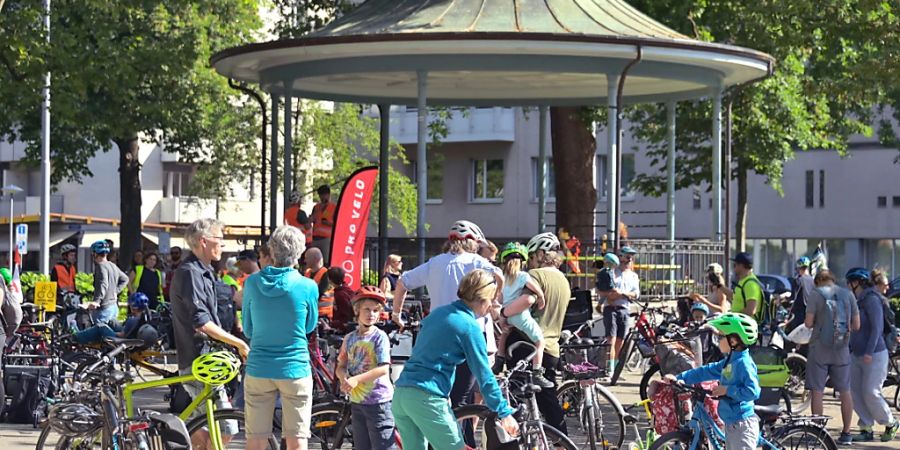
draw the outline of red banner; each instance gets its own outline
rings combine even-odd
[[[370,207],[379,168],[375,166],[369,166],[358,170],[351,175],[343,188],[337,205],[331,251],[330,266],[344,268],[346,275],[347,286],[355,291],[361,287],[362,265]]]

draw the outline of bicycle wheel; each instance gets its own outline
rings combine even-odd
[[[215,418],[217,427],[222,431],[222,438],[225,449],[245,449],[247,444],[245,416],[243,411],[232,409],[220,409],[215,411]],[[207,424],[207,415],[199,415],[188,421],[187,428],[192,440],[192,444],[194,448],[205,448],[201,443],[208,437]],[[273,436],[269,436],[267,450],[279,450],[280,446],[278,441]],[[228,432],[230,427],[232,432]]]
[[[97,432],[90,436],[79,438],[72,438],[64,436],[58,433],[51,428],[48,423],[45,423],[36,444],[35,450],[98,450],[102,449],[102,430],[98,430]]]
[[[790,354],[785,358],[784,363],[789,369],[790,375],[784,389],[788,392],[790,400],[790,412],[797,414],[802,412],[811,406],[811,395],[805,386],[806,358],[798,354]]]
[[[349,420],[344,430],[340,429],[343,418],[343,406],[333,403],[328,403],[313,406],[310,422],[311,436],[308,442],[309,448],[319,448],[322,450],[334,450],[339,449],[346,444],[347,448],[352,448],[352,428]]]
[[[647,400],[649,397],[648,393],[650,384],[654,381],[662,381],[662,376],[659,364],[653,363],[647,370],[642,377],[639,388],[639,393],[641,400]]]
[[[631,373],[637,372],[646,364],[644,364],[647,359],[642,355],[640,351],[632,352],[625,364],[625,370]]]
[[[546,438],[546,442],[543,442],[543,439],[537,439],[534,441],[540,444],[534,447],[541,450],[553,450],[558,449],[573,450],[577,450],[582,447],[577,447],[569,438],[560,431],[553,427],[545,423],[540,423],[543,433]]]
[[[631,353],[634,349],[635,343],[633,335],[629,334],[624,342],[620,353],[617,357],[616,365],[610,380],[610,386],[616,386],[626,362],[630,356]]]
[[[891,406],[900,410],[900,404],[898,404],[898,396],[900,396],[900,380],[895,374],[888,374],[882,386],[882,394]]]
[[[811,450],[816,449],[837,450],[837,444],[831,435],[823,428],[811,425],[789,425],[784,428],[778,430],[772,438],[773,442],[781,448],[793,450]]]
[[[595,385],[595,415],[594,426],[590,428],[583,401],[584,394],[582,388],[577,381],[571,380],[562,384],[558,389],[557,397],[564,412],[569,438],[582,449],[590,446],[589,428],[595,429],[593,436],[600,448],[621,447],[624,441],[626,433],[624,419],[620,402],[610,392],[603,388]]]
[[[683,430],[663,434],[649,447],[649,450],[689,450],[693,437],[690,432]],[[705,441],[701,440],[698,443],[697,449],[704,449],[707,447]]]

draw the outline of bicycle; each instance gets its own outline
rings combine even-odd
[[[794,416],[785,412],[777,406],[756,406],[755,411],[760,419],[760,433],[757,446],[765,450],[800,449],[814,449],[837,450],[837,444],[823,426],[829,418],[824,416]],[[667,449],[688,450],[703,449],[724,450],[725,434],[706,410],[704,400],[711,395],[709,391],[699,387],[689,386],[682,383],[674,383],[676,410],[682,418],[685,412],[681,410],[681,401],[677,398],[680,393],[690,393],[693,404],[693,412],[689,421],[679,430],[662,435],[650,446],[650,450]],[[780,420],[783,424],[777,425]]]
[[[573,333],[565,332],[561,338],[561,349],[567,357],[563,364],[563,381],[557,390],[557,397],[569,423],[569,418],[583,431],[588,442],[577,442],[582,446],[587,446],[593,450],[621,447],[625,437],[625,411],[618,399],[604,386],[597,381],[605,375],[605,371],[592,363],[589,354],[592,350],[607,349],[611,345],[602,340],[597,344],[590,338],[578,336],[584,331],[592,328],[594,321],[589,319]],[[580,353],[579,361],[570,360],[572,353]]]
[[[632,427],[635,436],[635,440],[626,442],[623,448],[627,450],[648,450],[649,448],[657,438],[653,425],[653,415],[650,407],[651,401],[649,400],[642,400],[625,408],[626,415],[624,419],[626,424]],[[630,413],[631,410],[639,407],[642,408],[647,417],[647,422],[645,425],[648,429],[644,436],[641,435],[638,419]]]
[[[206,440],[201,431],[208,433],[208,449],[221,450],[228,448],[244,448],[246,443],[244,429],[245,420],[243,411],[230,408],[221,408],[215,401],[223,396],[224,384],[237,376],[238,369],[223,371],[212,380],[195,369],[191,374],[144,382],[132,383],[132,378],[128,373],[114,369],[116,357],[127,349],[145,345],[143,340],[115,338],[104,338],[105,342],[116,347],[102,355],[100,359],[76,373],[77,382],[100,386],[99,411],[103,416],[107,426],[74,445],[64,435],[58,438],[56,449],[81,448],[102,442],[104,448],[118,448],[109,445],[117,429],[111,425],[121,416],[129,421],[143,416],[146,412],[135,409],[134,394],[139,391],[185,383],[202,383],[202,389],[185,410],[176,417],[186,422],[186,429],[192,441],[202,442]],[[45,425],[35,450],[41,450],[50,439],[53,428]],[[280,449],[278,441],[270,435],[267,447],[272,450]],[[206,413],[191,418],[204,407]],[[234,433],[226,433],[230,427]],[[206,357],[211,354],[206,354],[197,359]]]
[[[623,370],[637,347],[644,357],[649,358],[651,354],[644,354],[645,349],[651,348],[656,342],[656,334],[655,313],[659,313],[663,315],[665,320],[671,320],[672,314],[668,313],[662,308],[650,308],[650,301],[645,301],[641,306],[640,312],[630,313],[628,315],[636,320],[635,326],[630,329],[624,340],[620,352],[616,355],[617,359],[616,365],[610,377],[609,385],[615,386],[619,379]],[[637,341],[642,340],[645,344],[639,347]]]

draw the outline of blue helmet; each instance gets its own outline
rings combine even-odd
[[[604,255],[604,261],[617,266],[620,264],[619,258],[614,254],[616,253],[609,252]]]
[[[91,246],[91,251],[96,254],[109,254],[110,250],[109,246],[107,242],[103,240],[95,241]]]
[[[704,314],[708,316],[710,313],[710,311],[706,304],[700,303],[695,303],[691,308],[691,312],[696,311],[700,311],[704,312]]]
[[[810,258],[806,256],[801,256],[796,262],[796,267],[809,267],[811,263],[811,262]]]
[[[149,304],[149,299],[146,294],[140,292],[136,292],[130,296],[128,300],[129,307],[142,309],[146,308]]]
[[[870,273],[868,269],[860,267],[856,267],[849,270],[846,274],[846,278],[848,282],[854,280],[870,280]]]

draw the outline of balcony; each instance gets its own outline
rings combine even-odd
[[[447,125],[449,132],[446,138],[441,139],[445,143],[474,142],[487,141],[511,142],[515,141],[515,108],[486,108],[453,109],[453,114]],[[401,144],[413,144],[417,142],[417,112],[415,108],[397,106],[391,108],[391,125],[390,129],[391,137]],[[431,114],[428,120],[433,120]]]
[[[187,197],[168,197],[160,199],[160,223],[190,223],[201,218],[216,217],[216,202],[212,200]]]
[[[15,162],[25,158],[25,152],[26,144],[17,140],[10,144],[6,139],[6,135],[0,138],[0,162]]]

